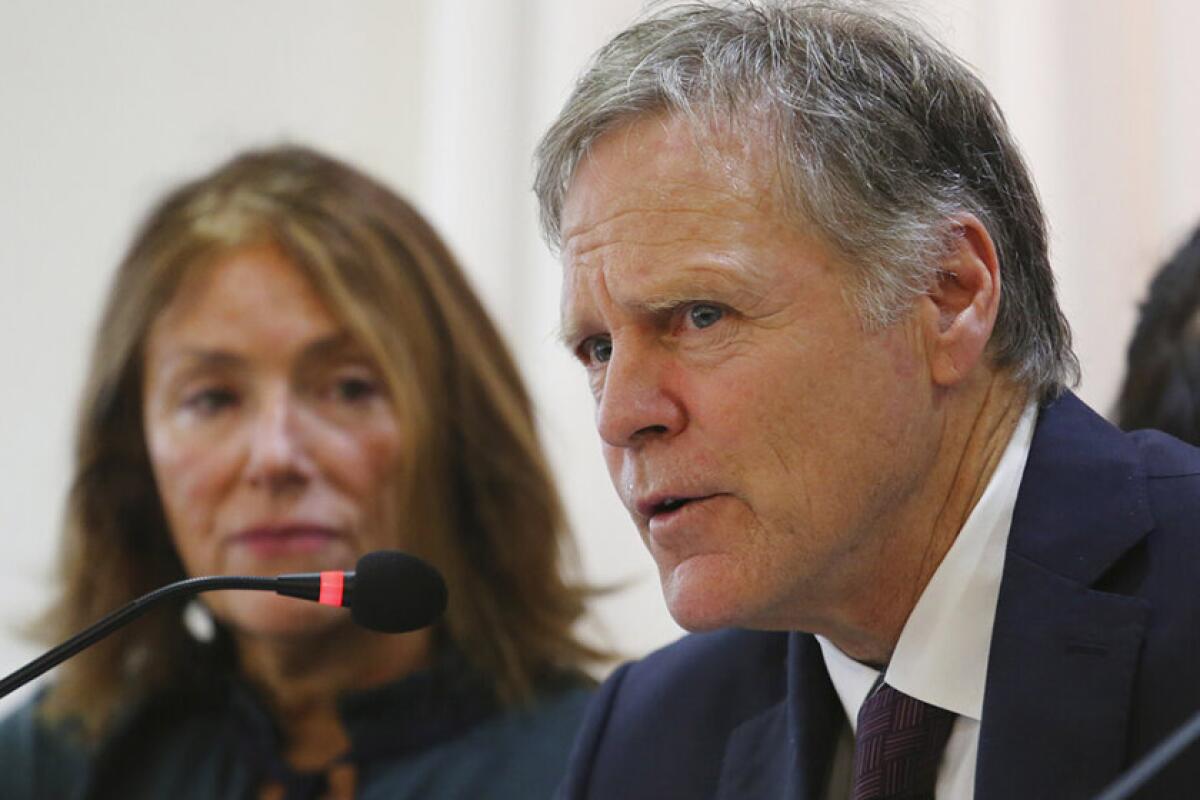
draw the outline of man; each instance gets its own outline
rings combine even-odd
[[[601,49],[539,147],[537,186],[547,232],[564,259],[563,336],[588,373],[610,477],[656,562],[670,612],[693,636],[614,673],[592,707],[562,793],[570,798],[1067,798],[1092,796],[1200,705],[1195,669],[1200,660],[1200,455],[1165,436],[1120,434],[1064,389],[1078,373],[1049,267],[1043,218],[1031,180],[991,96],[965,66],[915,28],[855,6],[738,2],[662,8]],[[1147,796],[1190,796],[1200,773],[1194,756],[1164,769]]]

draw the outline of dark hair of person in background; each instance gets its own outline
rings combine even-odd
[[[518,705],[532,696],[537,681],[557,670],[573,670],[603,655],[577,638],[571,628],[584,611],[585,590],[569,582],[562,571],[573,555],[563,511],[538,440],[531,404],[512,358],[443,241],[410,205],[380,184],[345,164],[298,146],[244,154],[166,197],[145,219],[115,277],[99,327],[82,402],[61,554],[64,588],[44,630],[51,639],[62,639],[147,591],[187,577],[170,535],[149,461],[143,423],[143,353],[151,327],[189,273],[237,248],[268,242],[295,264],[335,316],[377,364],[405,431],[398,501],[406,522],[396,544],[436,565],[446,579],[451,599],[434,641],[454,646],[481,675],[488,676],[501,705]],[[213,659],[186,630],[179,606],[161,610],[110,637],[61,667],[45,708],[50,717],[74,716],[95,736],[131,700],[190,680]],[[233,671],[235,658],[228,653],[215,667]]]
[[[1141,307],[1139,320],[1127,352],[1127,369],[1118,402],[1118,424],[1124,429],[1154,428],[1200,446],[1200,227],[1191,237],[1158,272],[1151,283],[1148,296]]]

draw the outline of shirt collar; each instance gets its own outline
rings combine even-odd
[[[1028,403],[982,495],[917,602],[902,630],[884,679],[891,686],[912,697],[977,721],[981,718],[988,656],[1008,537],[1018,491],[1031,444],[1037,413],[1036,402]],[[825,638],[818,636],[828,672],[853,727],[856,723],[858,711],[880,673],[850,658]]]

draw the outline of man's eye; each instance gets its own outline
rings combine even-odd
[[[587,339],[579,346],[579,354],[582,361],[586,364],[606,363],[611,359],[613,346],[611,340],[608,336],[595,336]]]
[[[690,307],[687,312],[689,320],[696,328],[701,329],[706,328],[714,324],[723,318],[725,312],[722,308],[709,304],[697,304]]]

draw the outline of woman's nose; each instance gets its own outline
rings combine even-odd
[[[250,421],[249,448],[245,470],[246,476],[251,484],[273,492],[304,485],[310,477],[311,471],[304,443],[302,412],[295,399],[286,390],[277,390],[270,393],[255,409]]]

